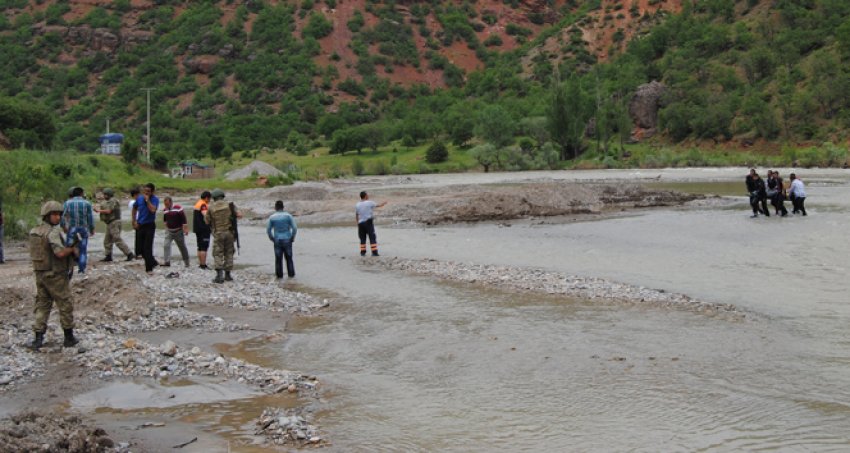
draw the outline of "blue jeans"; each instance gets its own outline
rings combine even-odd
[[[277,239],[274,241],[275,263],[275,273],[278,279],[283,277],[282,260],[285,257],[287,270],[287,274],[290,278],[295,276],[294,262],[292,255],[292,240]]]
[[[79,235],[82,240],[75,246],[79,249],[78,263],[79,273],[84,273],[87,265],[87,247],[89,235],[89,231],[87,227],[72,227],[69,232],[66,239],[66,246],[72,246],[76,234]]]

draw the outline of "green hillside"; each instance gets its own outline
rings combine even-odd
[[[490,169],[558,168],[578,157],[595,159],[605,166],[622,166],[624,144],[639,139],[657,149],[658,145],[719,146],[728,151],[752,146],[756,154],[782,155],[782,148],[846,142],[850,83],[846,60],[850,51],[850,3],[838,0],[552,1],[541,4],[487,1],[469,2],[317,1],[281,2],[151,1],[143,7],[125,0],[82,5],[65,2],[5,0],[0,25],[0,92],[14,108],[0,113],[0,128],[11,147],[91,151],[109,119],[113,131],[125,132],[131,151],[142,146],[146,110],[144,89],[151,88],[152,160],[157,168],[187,157],[226,159],[235,152],[268,148],[301,157],[321,148],[336,154],[383,149],[424,149],[436,139],[466,149],[478,167]],[[629,115],[629,102],[637,86],[657,79],[666,86],[653,138],[647,138]],[[840,156],[823,164],[841,165]]]

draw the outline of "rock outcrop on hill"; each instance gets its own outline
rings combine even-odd
[[[658,113],[659,109],[662,105],[663,97],[667,89],[663,83],[653,80],[652,82],[645,84],[639,86],[636,91],[629,105],[629,113],[632,120],[636,127],[643,130],[641,135],[646,138],[654,134],[657,127]]]

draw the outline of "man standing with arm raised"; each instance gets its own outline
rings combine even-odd
[[[388,203],[385,201],[379,204],[370,200],[366,190],[359,193],[361,201],[357,203],[355,207],[356,219],[358,227],[358,234],[360,242],[360,256],[366,256],[366,239],[368,235],[370,242],[372,256],[379,256],[375,230],[374,225],[374,209],[383,207]]]

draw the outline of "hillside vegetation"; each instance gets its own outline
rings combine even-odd
[[[557,168],[583,155],[605,166],[622,166],[624,143],[648,140],[654,144],[753,146],[769,154],[782,155],[781,146],[846,142],[850,80],[846,63],[850,49],[850,3],[839,0],[713,0],[693,1],[635,0],[592,0],[423,2],[307,0],[289,2],[259,1],[90,1],[80,2],[0,0],[4,12],[0,19],[0,95],[5,96],[0,128],[7,146],[92,151],[107,122],[128,136],[128,149],[136,150],[144,143],[145,88],[151,88],[152,162],[160,168],[180,158],[227,158],[235,152],[266,147],[300,156],[325,147],[332,155],[399,147],[412,150],[443,142],[463,149],[483,169]],[[663,84],[656,124],[644,124],[628,111],[636,87],[654,80]]]

